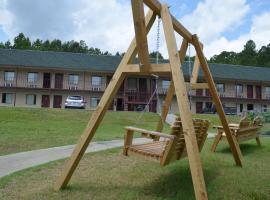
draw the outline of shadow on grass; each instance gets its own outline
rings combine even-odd
[[[243,155],[243,156],[246,155],[254,153],[256,151],[261,150],[262,146],[258,146],[255,141],[254,139],[254,144],[240,144],[240,148]],[[231,150],[229,146],[225,147],[223,145],[222,149],[217,149],[216,153],[217,152],[218,153],[222,153],[231,154]]]
[[[186,166],[179,166],[179,162],[170,170],[170,173],[162,176],[157,177],[157,179],[153,182],[151,184],[147,185],[143,188],[145,193],[148,193],[155,197],[155,199],[177,199],[194,200],[195,198],[194,189],[192,181],[192,179],[189,166],[185,165]],[[206,188],[211,181],[215,175],[216,174],[215,170],[211,170],[209,169],[205,170],[204,168],[204,176],[206,184]]]

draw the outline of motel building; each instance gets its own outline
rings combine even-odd
[[[111,56],[100,56],[76,53],[23,50],[5,49],[0,49],[0,106],[18,107],[51,108],[64,108],[66,98],[70,95],[78,95],[83,96],[86,103],[86,109],[94,110],[98,104],[102,95],[110,81],[117,67],[121,60],[121,57]],[[239,114],[246,111],[266,112],[270,107],[270,68],[228,65],[226,64],[209,64],[218,91],[225,110],[233,110]],[[149,103],[147,110],[154,112],[161,106],[165,98],[170,83],[169,77],[141,76],[130,76],[125,79],[113,101],[110,110],[125,111],[141,110]],[[199,113],[208,112],[214,110],[211,99],[211,95],[207,89],[193,90],[189,92],[189,97],[191,104],[191,109],[193,113]],[[189,80],[192,63],[184,63],[183,70],[186,81]],[[176,99],[174,98],[170,110],[171,113],[177,113],[178,111]],[[203,82],[202,75],[200,71],[199,82]],[[156,90],[156,86],[158,95],[152,95]],[[151,95],[153,98],[149,102]]]

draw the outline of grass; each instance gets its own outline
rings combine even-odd
[[[88,111],[82,110],[39,109],[19,108],[10,108],[0,107],[0,155],[2,155],[24,151],[73,144],[77,142],[89,119],[92,113]],[[125,126],[137,124],[136,123],[141,114],[134,112],[107,112],[104,118],[93,139],[94,141],[118,139],[123,139],[124,129]],[[159,116],[153,113],[145,113],[136,126],[148,129],[155,129]]]
[[[121,149],[113,149],[109,150],[85,155],[74,175],[68,188],[60,192],[53,192],[53,184],[63,166],[64,161],[57,161],[45,165],[22,171],[0,179],[0,199],[5,200],[22,199],[33,200],[37,199],[42,200],[81,199],[107,199],[114,200],[143,199],[152,200],[157,199],[172,200],[177,199],[194,200],[194,194],[187,158],[163,168],[154,162],[150,162],[139,156],[125,157],[121,155]],[[203,164],[204,174],[208,192],[209,199],[221,200],[266,200],[270,199],[270,189],[269,185],[270,175],[270,138],[262,138],[262,147],[257,146],[255,140],[251,140],[240,145],[243,153],[243,168],[236,167],[229,149],[227,143],[221,142],[216,153],[212,153],[209,151],[212,140],[208,140],[201,154]]]

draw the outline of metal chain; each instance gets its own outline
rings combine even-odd
[[[159,64],[159,54],[160,40],[160,27],[161,19],[159,16],[158,20],[157,29],[156,44],[156,64]]]

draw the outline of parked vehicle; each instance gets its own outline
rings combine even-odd
[[[65,102],[65,108],[76,108],[85,109],[86,102],[84,100],[82,96],[68,96]]]
[[[224,111],[226,115],[236,115],[237,113],[237,107],[227,107],[223,106]],[[214,105],[210,108],[205,108],[203,109],[203,113],[208,114],[216,114],[217,112],[216,108]]]

